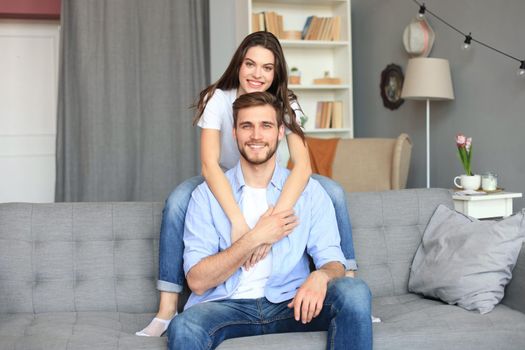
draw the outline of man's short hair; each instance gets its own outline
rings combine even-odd
[[[233,114],[234,128],[238,127],[237,126],[237,122],[238,112],[243,109],[253,107],[269,105],[275,110],[276,114],[276,121],[279,128],[283,123],[284,114],[284,110],[282,105],[276,97],[272,94],[268,92],[254,92],[252,93],[247,93],[240,96],[234,101],[233,106]]]

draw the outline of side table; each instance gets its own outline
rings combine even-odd
[[[479,219],[510,216],[513,212],[513,198],[521,198],[523,193],[507,192],[498,192],[496,193],[492,193],[480,195],[458,195],[454,194],[453,197],[454,205],[456,210],[462,213]]]

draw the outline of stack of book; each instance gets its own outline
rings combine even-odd
[[[325,17],[309,16],[306,21],[302,33],[302,40],[314,40],[335,41],[340,41],[341,23],[341,19],[339,16],[329,17]]]
[[[252,13],[252,32],[261,31],[267,31],[273,33],[277,38],[282,39],[284,34],[283,20],[283,16],[276,13],[277,12],[269,11],[268,12]]]
[[[343,109],[342,101],[317,101],[316,123],[315,124],[316,128],[343,128],[343,123],[342,119]]]

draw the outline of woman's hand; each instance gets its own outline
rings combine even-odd
[[[263,244],[257,248],[249,259],[243,265],[246,270],[248,270],[260,261],[264,259],[267,256],[271,249],[272,245],[270,244]]]
[[[270,244],[265,244],[258,247],[244,264],[244,268],[248,270],[248,269],[252,267],[261,260],[265,258],[268,254],[270,252],[271,246]],[[232,244],[239,239],[251,229],[249,227],[243,217],[242,220],[238,220],[236,223],[232,223],[232,227],[231,236]]]

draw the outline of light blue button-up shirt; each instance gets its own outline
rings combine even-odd
[[[346,266],[347,263],[340,246],[340,239],[333,205],[327,193],[316,180],[310,179],[306,187],[294,207],[295,214],[299,219],[299,225],[287,236],[272,245],[273,260],[272,271],[265,288],[265,298],[274,303],[279,303],[293,298],[310,273],[308,255],[312,257],[315,267],[319,268],[329,262],[339,262]],[[203,183],[194,190],[187,210],[184,235],[184,269],[186,274],[195,265],[203,259],[227,249],[231,244],[231,225],[225,213],[207,185]],[[192,293],[184,308],[188,308],[195,304],[208,301],[226,299],[230,297],[238,286],[241,272],[241,267],[222,284],[208,290],[200,296]],[[279,198],[284,184],[289,174],[288,170],[276,165],[273,175],[267,189],[267,204],[274,206]],[[231,185],[236,202],[240,203],[245,183],[240,163],[225,173]]]

